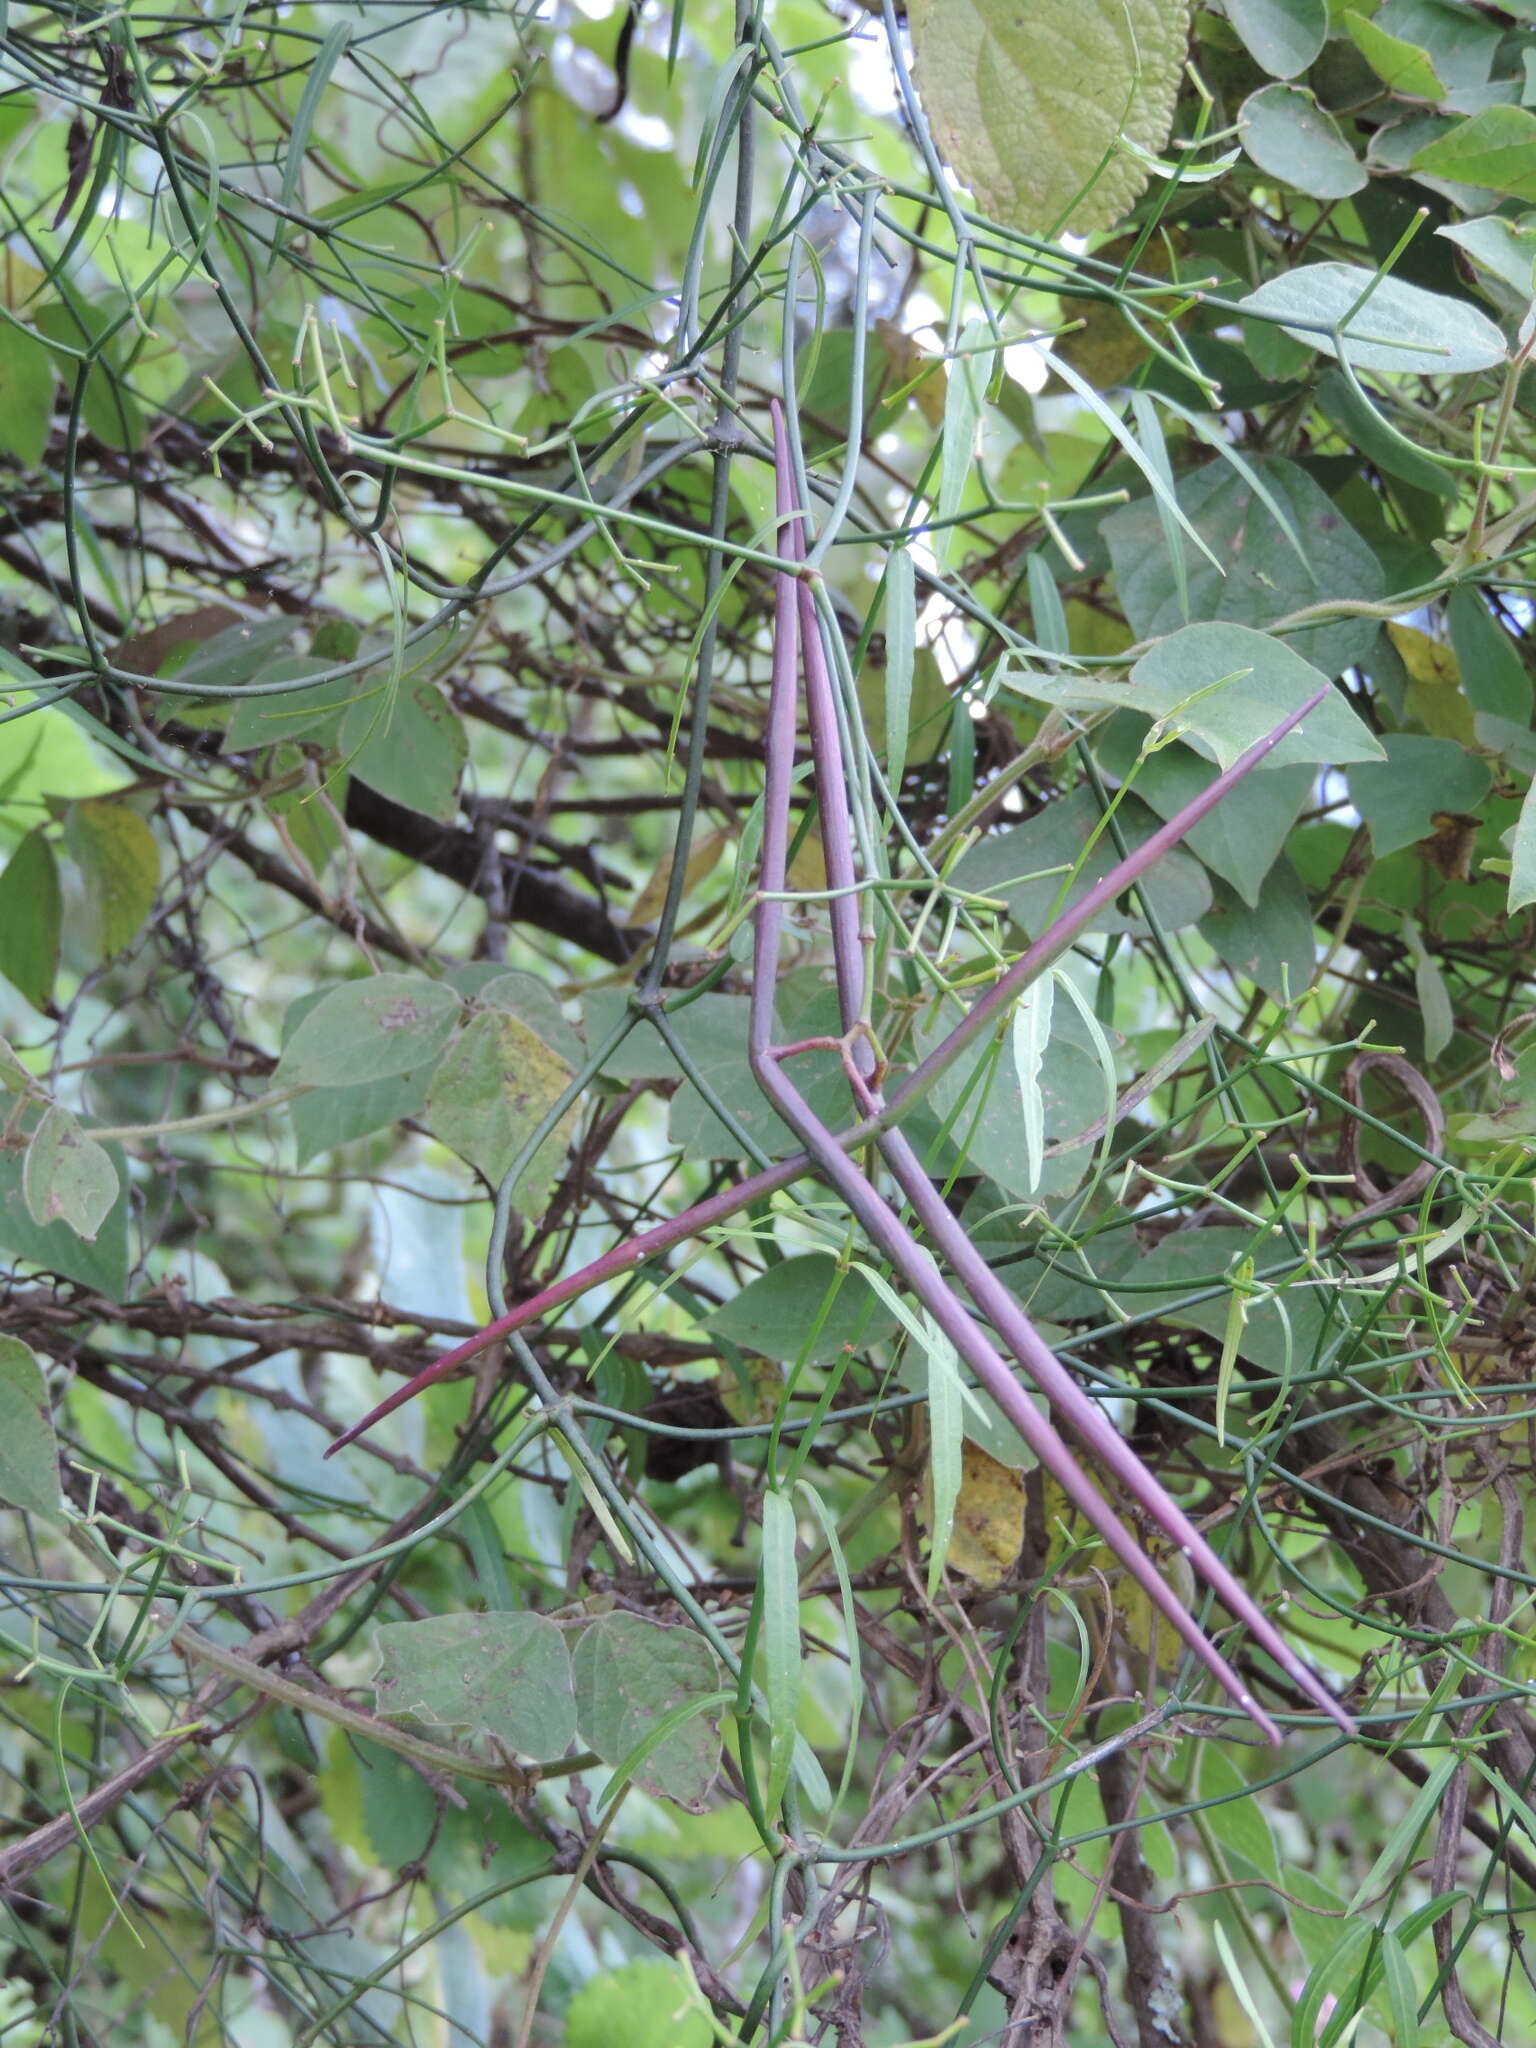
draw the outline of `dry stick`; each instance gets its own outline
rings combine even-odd
[[[1277,1741],[1276,1729],[1140,1547],[936,1269],[933,1260],[847,1158],[786,1078],[769,1041],[782,906],[768,898],[783,892],[795,719],[794,663],[780,648],[788,606],[780,605],[768,730],[765,816],[751,1033],[753,1071],[776,1106],[999,1406],[1149,1598],[1233,1697]],[[928,1234],[1031,1377],[1148,1516],[1187,1555],[1231,1610],[1296,1683],[1347,1729],[1353,1726],[1137,1455],[1072,1378],[968,1239],[902,1134],[893,1130],[880,1139],[882,1153]],[[868,1081],[875,1063],[867,1041],[857,1032],[862,1010],[863,978],[845,778],[835,708],[811,588],[802,578],[797,593],[810,731],[827,868],[837,986],[861,1108],[878,1112],[881,1102]],[[776,418],[781,518],[788,503],[787,453]],[[801,559],[802,541],[797,517],[782,549],[789,560]]]
[[[960,1022],[892,1092],[881,1111],[830,1137],[836,1148],[846,1154],[891,1129],[968,1045],[993,1025],[1027,985],[1144,872],[1174,847],[1274,750],[1327,693],[1324,688],[1281,722],[1065,911],[975,1003]],[[817,1169],[817,1161],[803,1150],[616,1246],[583,1268],[530,1296],[414,1375],[329,1446],[327,1457],[352,1442],[415,1395],[525,1325],[550,1314],[597,1285],[629,1272],[653,1257],[708,1230]]]

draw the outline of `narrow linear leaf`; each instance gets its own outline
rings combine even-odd
[[[342,21],[333,25],[325,37],[310,69],[295,113],[286,154],[279,201],[285,212],[293,209],[299,199],[304,156],[307,152],[318,108],[336,66],[349,44],[353,30],[350,22]],[[272,263],[277,261],[287,223],[280,219],[273,239]]]
[[[1045,1149],[1045,1106],[1040,1076],[1046,1049],[1050,1041],[1055,981],[1047,972],[1023,991],[1015,1008],[1011,1029],[1011,1047],[1021,1095],[1026,1188],[1032,1194],[1038,1189]]]
[[[931,1543],[927,1588],[930,1599],[937,1598],[949,1547],[962,1476],[963,1418],[963,1388],[955,1346],[928,1318],[927,1355],[928,1412],[930,1439],[930,1473],[932,1497]]]
[[[909,736],[917,620],[914,564],[910,551],[905,547],[894,550],[887,560],[884,619],[886,647],[885,700],[886,777],[893,795],[900,787],[904,775]]]
[[[1510,843],[1511,863],[1508,897],[1508,908],[1511,914],[1536,900],[1536,782],[1532,783],[1523,800]]]
[[[783,1795],[794,1759],[801,1686],[801,1658],[798,1581],[795,1558],[796,1531],[792,1504],[786,1496],[771,1491],[764,1496],[760,1572],[762,1608],[761,1649],[763,1688],[769,1719],[769,1768],[764,1800],[770,1814]]]
[[[1247,1318],[1248,1290],[1253,1278],[1254,1264],[1252,1257],[1248,1256],[1238,1262],[1229,1296],[1218,1367],[1215,1407],[1215,1424],[1218,1443],[1225,1445],[1227,1412],[1237,1359]]]

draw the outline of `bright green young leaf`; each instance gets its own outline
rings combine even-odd
[[[715,1653],[703,1636],[688,1627],[666,1626],[635,1615],[616,1612],[598,1617],[577,1637],[572,1659],[578,1729],[581,1740],[611,1766],[619,1766],[660,1720],[692,1701],[715,1694],[722,1674]],[[721,1757],[718,1716],[700,1712],[675,1727],[646,1758],[637,1780],[643,1787],[694,1812],[704,1812]]]
[[[42,1370],[30,1349],[15,1336],[0,1335],[0,1500],[10,1506],[44,1514],[56,1513],[60,1505],[58,1454],[46,1382]]]
[[[840,1270],[832,1254],[812,1252],[782,1260],[769,1267],[707,1317],[704,1328],[745,1350],[787,1363],[803,1358],[814,1364],[830,1363],[850,1348],[863,1350],[889,1335],[895,1323],[858,1272]],[[836,1292],[826,1306],[835,1282]]]
[[[1306,89],[1276,83],[1260,89],[1250,96],[1239,112],[1238,125],[1245,152],[1260,169],[1316,199],[1335,200],[1349,196],[1366,185],[1366,171],[1337,124]]]
[[[1371,830],[1373,851],[1380,858],[1431,836],[1436,813],[1475,814],[1490,786],[1489,768],[1453,741],[1419,734],[1387,734],[1381,742],[1385,759],[1351,766],[1349,777],[1350,798]]]
[[[1485,108],[1421,149],[1413,157],[1413,168],[1461,183],[1488,188],[1528,202],[1536,201],[1536,114],[1526,107],[1501,104]]]
[[[72,805],[64,818],[65,843],[82,874],[88,900],[94,913],[101,956],[110,960],[132,943],[152,910],[159,881],[159,854],[152,832],[138,812],[126,803],[95,799]]]
[[[1483,314],[1465,303],[1349,263],[1308,263],[1267,280],[1242,300],[1245,310],[1279,321],[1291,335],[1330,355],[1344,354],[1357,370],[1422,375],[1462,373],[1491,367],[1506,360],[1507,347],[1497,327]],[[1447,167],[1424,165],[1422,150],[1414,163],[1460,176]],[[1536,135],[1536,116],[1525,116]]]
[[[487,1011],[474,1017],[438,1062],[428,1087],[423,1116],[432,1133],[470,1162],[492,1185],[498,1184],[571,1080],[571,1066],[520,1017],[509,1011]],[[576,1118],[574,1106],[542,1143],[518,1179],[518,1200],[525,1205],[539,1201],[557,1171]]]
[[[1226,15],[1258,65],[1272,77],[1288,80],[1307,70],[1320,53],[1328,33],[1328,0],[1226,0]]]
[[[663,1957],[652,1957],[597,1974],[583,1984],[567,2008],[562,2036],[566,2048],[613,2048],[619,2041],[627,2048],[709,2048],[716,2037],[708,2009],[678,1963]]]
[[[44,342],[27,330],[6,321],[0,323],[0,449],[14,456],[24,468],[33,468],[41,461],[50,433],[55,378],[53,360]]]
[[[916,83],[940,152],[983,209],[1005,223],[1041,234],[1065,227],[1082,235],[1113,224],[1147,183],[1147,169],[1136,152],[1159,153],[1169,134],[1190,25],[1185,0],[1035,0],[1024,10],[1006,0],[913,0],[908,16],[913,40]]]
[[[118,1174],[106,1149],[89,1137],[72,1115],[54,1104],[44,1114],[28,1144],[22,1174],[23,1193],[30,1216],[40,1229],[60,1220],[87,1242],[93,1242],[119,1195]]]
[[[494,1737],[518,1755],[548,1761],[562,1756],[575,1735],[576,1721],[571,1663],[563,1633],[554,1622],[532,1612],[439,1615],[418,1621],[386,1624],[376,1631],[380,1662],[376,1680],[379,1713],[389,1717],[404,1715],[447,1727],[467,1727],[477,1735]]]
[[[0,973],[38,1010],[48,1009],[58,965],[62,899],[53,849],[40,827],[21,841],[0,875]]]
[[[1390,91],[1439,103],[1446,91],[1427,52],[1420,46],[1390,32],[1362,8],[1353,8],[1344,15],[1344,25],[1362,56]]]
[[[285,1044],[274,1077],[275,1086],[349,1087],[404,1074],[433,1061],[446,1043],[460,1015],[460,1001],[452,989],[418,974],[389,973],[333,987],[307,1012]]]
[[[1447,89],[1477,89],[1489,80],[1503,32],[1498,24],[1456,0],[1384,0],[1374,16],[1378,26],[1393,37],[1423,49]]]

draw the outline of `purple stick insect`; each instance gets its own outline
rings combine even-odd
[[[761,889],[757,915],[750,1053],[754,1073],[778,1112],[1037,1458],[1171,1626],[1273,1742],[1280,1735],[1029,1396],[982,1326],[939,1273],[932,1257],[852,1162],[783,1072],[784,1051],[770,1043],[787,856],[789,799],[796,717],[796,647],[801,638],[809,727],[829,891],[835,970],[850,1081],[866,1117],[882,1110],[873,1052],[862,1026],[863,964],[844,768],[831,683],[807,571],[797,581],[780,571],[768,737]],[[1313,1673],[1302,1663],[1181,1509],[1059,1361],[976,1249],[941,1197],[903,1133],[887,1128],[877,1139],[883,1158],[923,1228],[1007,1347],[1083,1443],[1299,1687],[1347,1731],[1354,1725]],[[1063,924],[1082,928],[1082,905],[1069,919],[1059,919],[971,1011],[962,1030],[973,1038],[1061,946]],[[799,563],[804,551],[800,517],[791,512],[791,474],[781,414],[773,409],[781,556]],[[1155,861],[1157,834],[1086,899],[1097,909]],[[1267,753],[1320,699],[1321,691],[1260,744]]]
[[[327,1448],[330,1456],[422,1390],[510,1334],[813,1171],[830,1183],[1028,1445],[1161,1614],[1272,1741],[1280,1733],[1195,1622],[1048,1420],[1040,1414],[986,1331],[942,1276],[936,1262],[848,1155],[873,1139],[925,1231],[1009,1350],[1092,1453],[1298,1686],[1347,1732],[1354,1724],[1288,1645],[1175,1502],[1055,1356],[968,1240],[896,1123],[967,1046],[997,1022],[1026,985],[1273,751],[1327,693],[1321,688],[1053,921],[887,1099],[879,1091],[874,1056],[862,1026],[863,966],[842,755],[831,688],[808,573],[776,578],[775,627],[749,1055],[758,1084],[806,1149],[634,1237],[512,1308],[420,1370]],[[836,1134],[817,1119],[781,1068],[789,1050],[772,1044],[773,997],[785,890],[799,660],[803,632],[808,713],[830,889],[834,960],[849,1077],[862,1119]],[[777,503],[784,560],[803,561],[801,522],[795,513],[782,414],[774,404]]]

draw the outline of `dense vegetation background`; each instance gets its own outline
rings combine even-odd
[[[1535,2028],[1536,1754],[1531,1559],[1536,734],[1532,729],[1536,8],[1529,0],[1029,0],[420,6],[88,5],[0,5],[0,1839],[7,2044],[894,2044],[941,2039],[1124,2048],[1525,2041]],[[936,1082],[902,1124],[970,1242],[1356,1723],[1345,1735],[1262,1653],[1118,1489],[1116,1509],[1285,1734],[1268,1747],[987,1404],[823,1179],[731,1192],[795,1146],[747,1064],[776,538],[768,403],[786,406],[845,758],[873,1040],[898,1085],[1053,916],[1320,684],[1327,703]],[[853,1122],[829,952],[828,853],[801,729],[775,1025],[820,1116]],[[324,1460],[332,1439],[456,1339],[611,1250],[608,1272]],[[710,1196],[709,1224],[625,1265],[622,1247]]]

